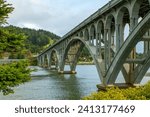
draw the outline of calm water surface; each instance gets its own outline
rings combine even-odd
[[[7,96],[2,96],[0,93],[0,99],[21,99],[29,100],[44,99],[57,100],[61,100],[80,99],[84,96],[85,96],[95,91],[97,91],[96,85],[100,83],[100,80],[97,73],[95,66],[87,66],[83,65],[77,67],[77,72],[79,72],[75,75],[61,75],[39,67],[34,67],[38,69],[36,72],[32,72],[31,76],[32,75],[33,76],[31,81],[19,86],[20,87],[15,88],[15,93]]]
[[[32,72],[32,79],[31,81],[19,86],[15,88],[15,93],[7,96],[2,96],[4,95],[0,94],[0,99],[5,100],[76,100],[80,99],[84,96],[86,96],[92,93],[97,91],[96,85],[101,83],[95,66],[93,65],[78,65],[77,68],[77,74],[75,75],[61,75],[39,67],[34,67],[38,70],[36,72]],[[145,77],[142,83],[144,83],[150,80],[150,77]],[[119,77],[117,80],[117,82],[123,81],[122,77],[120,74]]]

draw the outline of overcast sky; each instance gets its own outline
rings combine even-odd
[[[81,22],[108,2],[110,0],[7,0],[8,3],[12,3],[15,8],[15,9],[11,15],[9,17],[8,22],[9,24],[21,27],[25,27],[37,29],[42,29],[50,31],[58,35],[62,36],[65,34]]]

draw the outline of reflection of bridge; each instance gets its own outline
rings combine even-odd
[[[145,74],[149,68],[150,64],[150,4],[150,0],[111,0],[111,1],[77,26],[64,36],[63,36],[61,40],[56,43],[52,46],[48,48],[38,56],[38,62],[40,66],[46,66],[50,68],[55,64],[56,67],[60,73],[65,73],[65,68],[64,70],[65,64],[69,63],[70,67],[70,73],[75,73],[76,65],[77,65],[77,61],[84,46],[88,49],[93,59],[100,77],[103,86],[115,84],[115,82],[120,71],[121,71],[124,77],[126,84],[139,84],[143,78]],[[140,54],[140,58],[136,47],[140,42],[142,53]],[[128,37],[123,34],[128,32]]]

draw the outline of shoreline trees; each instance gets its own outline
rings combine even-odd
[[[30,80],[30,70],[26,67],[28,66],[28,62],[26,61],[18,61],[20,62],[15,62],[8,64],[1,64],[0,67],[0,92],[4,93],[3,94],[3,95],[7,95],[14,92],[12,88]],[[6,52],[14,53],[21,52],[24,48],[24,42],[26,39],[26,37],[22,34],[9,33],[9,31],[5,30],[2,28],[0,28],[0,53],[8,53]],[[9,4],[4,0],[0,0],[0,27],[1,25],[7,23],[6,19],[7,21],[8,16],[13,10],[14,9],[11,4]]]

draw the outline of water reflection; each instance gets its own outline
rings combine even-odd
[[[0,95],[0,99],[25,99],[29,100],[39,99],[62,100],[75,100],[80,99],[84,96],[88,95],[93,92],[97,90],[96,85],[100,83],[97,72],[95,72],[96,70],[95,66],[78,66],[77,69],[78,74],[74,75],[64,75],[56,74],[56,72],[51,72],[48,70],[42,68],[36,67],[37,71],[34,72],[30,75],[32,75],[32,79],[31,81],[19,86],[20,87],[15,88],[15,94],[11,95],[5,96]]]
[[[52,72],[48,70],[38,67],[34,67],[38,70],[33,72],[32,73],[32,79],[31,81],[19,86],[15,88],[15,94],[4,96],[1,93],[0,95],[0,99],[5,100],[30,100],[78,100],[82,98],[84,96],[86,96],[92,93],[97,91],[96,85],[101,83],[95,66],[93,65],[80,65],[78,66],[77,67],[77,74],[73,75],[66,75],[68,74],[62,75],[55,73],[57,72]],[[150,77],[146,76],[142,81],[142,84],[146,83],[149,79],[150,81]],[[121,73],[118,77],[117,82],[123,81],[123,80]]]

